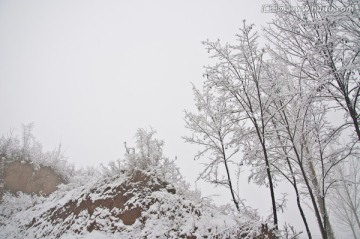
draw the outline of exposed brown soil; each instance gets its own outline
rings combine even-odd
[[[64,179],[50,167],[46,166],[40,166],[38,170],[34,167],[31,163],[27,162],[14,161],[6,165],[4,172],[3,178],[4,186],[4,191],[8,191],[12,193],[22,192],[31,194],[33,193],[37,194],[48,195],[56,190],[58,185],[64,183]]]
[[[142,216],[142,211],[147,209],[153,202],[150,202],[146,205],[138,205],[136,206],[129,202],[136,192],[138,198],[141,194],[144,197],[152,192],[167,188],[168,192],[175,193],[175,189],[167,187],[169,183],[162,182],[140,171],[135,171],[127,181],[115,187],[111,187],[109,186],[104,189],[92,189],[88,192],[84,194],[77,200],[67,202],[62,208],[54,207],[42,217],[49,217],[52,223],[62,223],[66,219],[71,218],[75,219],[81,213],[85,211],[91,216],[94,214],[97,209],[104,208],[111,212],[111,217],[107,218],[112,222],[111,228],[112,232],[122,230],[114,225],[120,218],[124,225],[133,225],[137,219],[142,220],[146,220],[140,216]],[[95,219],[87,226],[86,231],[101,230],[101,226]],[[35,217],[29,227],[41,225]],[[98,195],[98,199],[92,200],[90,196],[95,194]],[[71,219],[66,221],[71,223]]]
[[[152,197],[148,197],[155,191],[165,190],[169,193],[176,193],[175,189],[169,186],[169,184],[160,180],[152,175],[142,171],[134,171],[127,180],[119,184],[111,184],[116,178],[104,180],[102,184],[97,188],[93,188],[83,194],[75,200],[71,200],[64,204],[52,208],[37,218],[34,218],[28,227],[42,228],[45,220],[55,227],[60,223],[59,232],[55,237],[61,237],[62,234],[70,230],[76,233],[80,234],[85,231],[91,232],[95,230],[107,230],[114,233],[124,231],[125,227],[121,225],[120,221],[125,225],[131,225],[138,223],[144,225],[148,219],[145,212],[159,199]],[[264,224],[261,229],[261,234],[253,238],[255,239],[274,239],[276,238],[272,230]],[[201,212],[191,204],[182,205],[186,212],[201,218]],[[179,231],[178,238],[194,239],[198,237],[191,233],[197,231],[194,227],[194,231],[186,233]],[[202,238],[223,238],[222,235],[213,234],[209,228],[209,236],[203,234]],[[236,238],[245,238],[247,231],[240,228]],[[160,211],[154,213],[160,216],[166,216],[166,212]],[[75,221],[77,221],[77,228],[71,228]],[[43,236],[49,236],[52,231],[47,231]],[[98,213],[104,209],[108,213],[102,214]],[[106,218],[106,224],[105,226],[100,222]],[[177,206],[168,210],[178,211]],[[178,217],[183,217],[178,213]]]

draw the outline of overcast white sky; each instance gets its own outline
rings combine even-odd
[[[271,2],[270,0],[238,0],[156,1],[105,0],[100,1],[76,0],[41,1],[37,0],[9,1],[0,0],[0,134],[6,134],[12,129],[16,128],[20,134],[21,124],[35,123],[34,134],[48,151],[61,142],[71,163],[75,163],[77,167],[95,166],[122,157],[124,150],[123,141],[131,144],[137,128],[151,126],[158,131],[158,137],[165,140],[165,154],[171,158],[178,157],[177,162],[187,180],[193,184],[200,169],[199,164],[192,159],[197,149],[185,143],[181,137],[188,133],[184,126],[184,109],[191,109],[193,105],[192,82],[198,85],[202,83],[203,65],[209,64],[208,55],[200,41],[208,39],[213,40],[232,41],[244,18],[259,27],[271,18],[271,14],[261,13],[261,5]],[[267,188],[265,193],[257,192],[251,197],[264,198],[266,210],[271,208]],[[214,192],[212,188],[204,186],[203,194],[207,195]],[[244,184],[244,197],[251,193]]]
[[[2,114],[0,121],[0,134],[7,134],[12,127],[20,130],[22,124],[33,122],[35,126],[34,134],[44,145],[45,149],[51,149],[61,141],[71,162],[79,166],[94,165],[119,158],[124,152],[123,141],[131,142],[137,128],[151,126],[158,131],[158,136],[166,141],[166,151],[171,158],[177,155],[184,174],[191,182],[195,178],[184,165],[192,168],[194,151],[190,145],[185,145],[180,137],[187,133],[184,127],[183,110],[193,108],[193,99],[191,83],[202,84],[203,65],[208,64],[208,55],[200,42],[207,39],[232,41],[243,19],[256,23],[260,27],[270,15],[261,13],[261,6],[266,0],[206,1],[69,1],[18,1],[14,1],[0,1],[0,110]]]
[[[16,1],[0,1],[0,108],[2,115],[0,122],[0,133],[6,133],[11,128],[19,128],[22,123],[34,122],[36,127],[34,133],[45,146],[51,148],[61,141],[65,147],[69,160],[79,165],[95,165],[101,162],[114,159],[123,154],[123,141],[130,141],[137,128],[152,125],[166,142],[168,151],[184,160],[189,155],[184,153],[187,149],[180,136],[184,135],[183,109],[192,107],[193,99],[190,81],[198,85],[202,80],[203,66],[208,63],[207,53],[201,44],[202,40],[219,38],[225,41],[232,40],[244,18],[261,26],[268,14],[261,14],[261,6],[266,0],[208,1],[76,1]]]

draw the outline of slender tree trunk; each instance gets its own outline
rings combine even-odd
[[[309,239],[312,239],[312,236],[308,225],[307,220],[303,211],[300,200],[300,195],[297,186],[297,181],[294,174],[290,161],[288,157],[286,157],[287,163],[293,179],[293,185],[296,195],[296,199],[298,208],[302,218],[304,224],[307,232],[308,236]]]
[[[256,119],[253,119],[254,125],[257,131],[258,137],[260,141],[263,151],[265,161],[266,165],[267,176],[269,181],[269,185],[272,203],[273,217],[274,222],[276,231],[278,231],[278,221],[276,203],[274,188],[273,181],[271,173],[270,165],[265,139],[265,130],[264,115],[264,111],[262,101],[260,88],[259,84],[258,77],[255,75],[254,79],[258,80],[254,80],[256,87],[258,100],[259,100],[260,109],[261,117],[261,129],[257,123]],[[252,112],[253,114],[253,110],[251,110]]]
[[[221,140],[222,154],[226,171],[227,175],[227,177],[229,188],[231,192],[232,198],[237,210],[240,212],[239,204],[235,196],[235,195],[232,184],[230,173],[227,162],[226,157],[225,150],[222,138]]]
[[[259,141],[260,141],[262,148],[265,161],[266,167],[267,176],[269,181],[269,186],[271,197],[272,207],[273,215],[273,219],[276,231],[278,230],[278,222],[276,204],[275,194],[274,190],[273,181],[270,168],[270,164],[267,152],[267,149],[265,144],[265,140],[261,135],[258,125],[257,126],[256,121],[254,118],[255,127],[257,131]]]
[[[230,176],[230,174],[228,166],[226,160],[224,160],[224,162],[227,174],[229,187],[231,192],[232,198],[237,210],[240,212],[239,204],[235,196],[233,188],[232,183]]]
[[[313,205],[315,213],[315,215],[317,219],[320,231],[323,239],[328,239],[327,235],[327,231],[325,229],[323,225],[321,214],[320,214],[318,206],[309,182],[307,178],[307,176],[305,172],[304,167],[303,165],[300,165],[300,167],[305,183],[310,195],[311,201]]]
[[[277,215],[276,202],[274,188],[273,181],[270,168],[270,164],[267,152],[264,135],[265,129],[264,123],[262,121],[262,132],[256,118],[253,117],[254,113],[249,96],[246,93],[245,96],[249,105],[249,109],[247,112],[248,117],[250,118],[253,125],[256,131],[257,137],[262,147],[263,154],[266,166],[266,171],[269,184],[271,199],[273,215],[273,220],[276,232],[277,230],[278,232],[278,219]],[[243,106],[243,105],[241,100],[235,94],[231,92],[236,99],[245,110],[247,108]],[[260,95],[258,95],[258,96],[260,100]],[[263,112],[261,112],[261,115],[263,115]],[[260,101],[260,105],[261,105],[261,101],[259,100]],[[262,119],[263,121],[263,116]]]
[[[268,158],[267,153],[268,152],[264,151],[264,154],[266,165],[267,176],[269,181],[269,185],[271,197],[272,203],[273,214],[273,218],[275,226],[276,232],[278,229],[278,222],[276,206],[276,202],[274,190],[274,186],[273,185],[271,172],[270,168],[270,164]],[[262,143],[263,149],[265,148],[265,147]]]
[[[327,231],[325,229],[323,224],[321,215],[315,198],[306,173],[304,167],[303,161],[297,149],[296,145],[294,141],[294,138],[291,131],[289,127],[289,122],[285,113],[283,116],[284,117],[287,133],[289,136],[297,161],[301,171],[302,176],[309,193],[310,197],[315,213],[321,234],[323,239],[328,239],[327,235]]]
[[[5,156],[1,155],[0,156],[0,203],[1,203],[4,193],[4,187],[5,187],[4,183],[5,167]]]
[[[347,204],[350,206],[351,212],[354,215],[357,227],[360,232],[360,224],[358,212],[357,213],[356,207],[352,198],[347,185],[346,184],[345,180],[346,180],[341,167],[339,168],[342,181],[342,187],[344,187],[346,194],[346,196],[348,200]],[[354,230],[353,225],[351,225],[351,229]]]
[[[340,90],[340,92],[344,97],[343,99],[345,100],[346,106],[343,106],[346,111],[348,111],[349,114],[352,120],[354,126],[355,132],[359,141],[360,141],[360,128],[358,120],[359,115],[358,115],[355,107],[355,101],[353,106],[349,97],[349,93],[344,83],[345,83],[345,79],[339,75],[337,69],[335,65],[332,57],[328,57],[331,59],[329,59],[331,63],[329,66],[331,69],[334,77]]]
[[[357,239],[357,236],[353,225],[351,224],[350,223],[351,230],[354,237],[354,239]]]
[[[360,141],[360,129],[359,125],[358,120],[359,115],[358,115],[356,110],[352,105],[348,96],[347,94],[345,97],[345,99],[349,113],[353,123],[355,130],[355,132],[357,136],[359,141]]]
[[[314,167],[314,166],[311,160],[308,161],[308,166],[311,180],[314,187],[316,191],[316,196],[321,214],[323,218],[323,226],[327,233],[328,239],[333,239],[335,238],[330,221],[329,216],[329,215],[326,208],[324,195],[321,195],[320,190],[319,184],[316,173]],[[306,148],[308,154],[309,152],[309,151],[307,147]]]

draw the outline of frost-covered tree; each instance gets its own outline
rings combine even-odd
[[[272,135],[270,135],[270,145],[272,157],[278,159],[271,164],[283,178],[293,187],[296,198],[296,203],[305,227],[308,237],[312,239],[312,237],[306,216],[303,209],[302,202],[303,195],[301,189],[303,181],[302,176],[306,175],[306,170],[300,170],[300,167],[304,169],[303,160],[299,159],[298,149],[295,142],[299,134],[299,130],[302,129],[301,120],[301,113],[307,107],[304,107],[306,102],[302,97],[304,94],[300,93],[298,83],[294,82],[285,65],[277,61],[269,61],[266,73],[270,86],[264,94],[275,95],[276,99],[272,102],[270,110],[275,115],[271,119]],[[311,191],[309,195],[313,195]]]
[[[352,157],[348,161],[343,163],[336,166],[336,174],[333,182],[336,186],[333,193],[331,194],[332,212],[335,216],[337,222],[338,222],[348,230],[351,231],[352,235],[356,238],[360,238],[360,163],[358,158]]]
[[[119,173],[132,172],[135,170],[140,170],[149,171],[155,173],[163,180],[172,184],[175,188],[178,194],[185,194],[192,197],[195,201],[200,198],[200,193],[197,191],[191,191],[190,186],[184,179],[180,172],[179,168],[176,164],[176,159],[170,159],[163,154],[164,141],[156,138],[156,131],[150,127],[150,129],[142,128],[138,129],[135,135],[135,147],[130,147],[125,142],[125,154],[123,159],[109,162],[107,166],[102,165],[102,170],[105,175],[112,176]]]
[[[215,61],[213,65],[206,67],[205,77],[208,79],[204,82],[205,88],[214,89],[217,98],[222,101],[224,106],[220,109],[218,114],[220,118],[225,119],[229,126],[225,127],[232,129],[237,147],[241,147],[244,155],[243,161],[252,166],[252,172],[251,179],[256,183],[262,185],[266,184],[269,188],[272,208],[272,215],[274,226],[278,229],[277,206],[275,198],[273,171],[271,164],[273,159],[269,153],[268,142],[268,138],[270,122],[273,116],[270,112],[269,108],[275,97],[264,94],[269,86],[264,70],[266,66],[264,59],[265,50],[258,48],[258,34],[252,30],[253,25],[249,25],[244,22],[243,26],[237,36],[237,43],[233,45],[228,44],[222,45],[219,40],[215,42],[205,41],[204,45]],[[213,127],[214,131],[212,133],[216,133],[216,128],[217,120],[210,122],[209,127]],[[205,95],[205,98],[211,98],[211,95]],[[216,141],[212,147],[216,148]],[[216,138],[222,139],[215,134]],[[208,90],[203,93],[208,94]],[[215,116],[210,114],[208,117]]]
[[[164,141],[154,138],[156,131],[151,128],[149,130],[141,128],[137,130],[135,137],[136,141],[136,146],[133,148],[128,147],[125,141],[126,155],[125,154],[126,162],[129,168],[133,169],[136,168],[145,170],[150,168],[159,166],[163,157],[163,149]]]
[[[299,111],[298,119],[303,121],[304,128],[295,127],[304,138],[294,138],[293,152],[298,151],[297,157],[297,164],[301,169],[304,161],[305,170],[302,174],[302,178],[307,186],[319,226],[323,238],[335,238],[332,230],[326,203],[326,197],[333,175],[334,167],[355,152],[354,148],[360,139],[358,110],[360,86],[359,81],[360,34],[359,27],[359,1],[340,0],[336,1],[319,1],[301,0],[293,2],[282,0],[275,0],[274,5],[280,5],[282,10],[277,12],[270,26],[265,29],[265,35],[270,42],[272,57],[286,65],[294,82],[299,82],[298,90],[304,99],[302,107],[308,111]],[[352,142],[344,148],[335,146],[337,137],[347,129],[351,129],[353,138]],[[329,111],[341,109],[344,113],[343,122],[335,126],[330,124],[327,119]],[[295,136],[295,130],[291,131],[287,130],[289,135]],[[297,125],[283,122],[283,126]]]
[[[273,165],[281,174],[293,187],[296,195],[298,208],[304,222],[309,238],[311,238],[311,233],[309,229],[305,215],[300,204],[300,198],[308,198],[317,220],[321,231],[324,237],[333,238],[333,233],[326,204],[329,199],[328,191],[333,186],[332,182],[335,166],[354,153],[354,145],[344,145],[339,142],[340,131],[329,122],[327,118],[331,108],[315,97],[312,89],[290,73],[283,63],[277,62],[268,72],[270,81],[274,89],[268,94],[277,94],[276,100],[272,104],[276,113],[272,121],[276,135],[271,142],[272,153],[278,160]]]
[[[185,110],[185,117],[186,127],[191,131],[191,136],[184,137],[186,142],[198,145],[201,148],[195,157],[195,160],[205,157],[208,158],[204,164],[204,168],[198,177],[217,186],[223,186],[229,189],[233,203],[238,211],[240,211],[238,190],[235,189],[235,181],[232,177],[233,167],[239,174],[239,161],[233,160],[234,156],[238,153],[239,149],[238,145],[234,142],[234,134],[235,126],[233,122],[234,118],[227,112],[226,99],[220,96],[217,97],[211,88],[205,87],[202,93],[194,87],[193,89],[198,113],[192,113]]]
[[[305,225],[308,237],[312,237],[301,202],[309,202],[319,226],[322,238],[335,238],[330,219],[328,207],[330,192],[340,185],[333,183],[338,165],[347,165],[347,158],[357,156],[360,134],[359,124],[360,64],[360,46],[359,1],[341,0],[336,1],[300,0],[293,3],[286,0],[273,0],[274,4],[280,7],[269,27],[264,29],[269,45],[265,50],[258,47],[257,34],[252,30],[252,26],[244,24],[237,36],[238,42],[234,45],[208,41],[204,43],[215,63],[206,68],[203,93],[195,93],[197,98],[221,103],[211,107],[211,111],[203,111],[197,114],[186,113],[187,126],[197,134],[188,140],[207,148],[216,150],[218,137],[209,144],[206,138],[198,137],[206,132],[216,136],[216,118],[228,119],[230,132],[229,140],[243,155],[242,162],[246,162],[251,168],[250,179],[257,183],[269,186],[272,204],[274,223],[277,227],[277,204],[275,200],[274,187],[276,181],[285,178],[294,188],[298,208]],[[340,109],[344,116],[341,122],[332,120],[331,114]],[[217,158],[214,153],[208,164],[221,161],[213,161]],[[198,128],[200,121],[209,128]],[[352,136],[347,137],[350,131]]]
[[[15,161],[31,162],[36,166],[49,166],[62,175],[66,179],[73,175],[74,171],[74,166],[69,164],[65,156],[60,143],[54,150],[48,151],[44,151],[41,144],[32,133],[34,124],[30,124],[22,126],[22,135],[20,136],[14,134],[14,131],[12,131],[6,136],[4,135],[0,137],[0,170],[8,163]]]
[[[351,127],[355,139],[360,140],[359,114],[360,74],[360,22],[359,16],[360,8],[360,2],[357,0],[343,0],[331,1],[309,0],[300,0],[293,2],[285,0],[275,0],[274,4],[282,7],[283,11],[278,11],[269,27],[265,29],[265,34],[270,42],[275,57],[291,67],[295,76],[313,88],[314,96],[319,97],[323,100],[329,101],[335,109],[341,109],[344,113],[344,123],[339,126],[337,130],[341,130]]]

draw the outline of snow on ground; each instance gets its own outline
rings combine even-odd
[[[16,196],[8,194],[4,195],[3,201],[0,205],[0,238],[16,239],[21,238],[61,238],[65,239],[80,238],[108,239],[117,238],[211,238],[217,235],[221,238],[235,238],[242,232],[248,231],[249,238],[253,237],[261,226],[261,222],[255,218],[237,213],[229,205],[221,208],[215,206],[210,202],[200,198],[196,199],[186,195],[175,192],[171,185],[158,178],[155,173],[140,171],[131,173],[124,173],[120,175],[98,179],[94,177],[82,178],[73,181],[66,185],[61,185],[58,190],[51,194],[48,198],[40,196],[30,195],[20,193]]]

